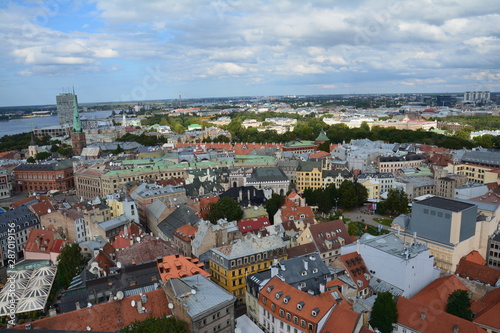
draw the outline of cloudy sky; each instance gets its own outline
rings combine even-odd
[[[157,99],[232,96],[363,93],[460,92],[467,90],[500,91],[500,0],[420,0],[398,1],[381,0],[363,1],[337,0],[100,0],[0,0],[0,106],[44,104],[54,104],[56,95],[74,86],[81,102],[119,101]]]

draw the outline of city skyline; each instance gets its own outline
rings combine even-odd
[[[347,1],[319,1],[315,2],[218,0],[210,1],[108,1],[100,0],[72,2],[67,0],[41,1],[0,1],[0,35],[4,41],[0,58],[0,106],[55,104],[55,96],[74,85],[82,103],[132,101],[164,99],[233,96],[308,95],[391,93],[458,93],[473,90],[499,91],[500,86],[499,32],[500,4],[496,1],[483,1],[480,6],[474,1],[364,1],[353,4]]]

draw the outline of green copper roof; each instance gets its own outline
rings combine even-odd
[[[321,129],[321,131],[319,135],[318,136],[315,141],[330,141],[330,140],[327,136],[323,129]]]
[[[79,116],[77,99],[76,95],[73,89],[73,133],[82,133],[82,126],[81,121]]]

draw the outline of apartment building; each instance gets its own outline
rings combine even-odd
[[[261,237],[250,233],[243,239],[239,240],[232,244],[223,246],[210,250],[209,255],[209,268],[212,276],[212,280],[236,297],[241,302],[244,300],[246,287],[246,276],[250,274],[268,269],[273,263],[274,259],[282,260],[287,258],[286,245],[280,236],[276,235],[272,235],[265,237]]]
[[[427,163],[425,156],[417,154],[410,154],[402,156],[380,156],[377,160],[377,166],[380,173],[393,173],[400,169],[405,168],[413,168],[421,166],[425,166]]]

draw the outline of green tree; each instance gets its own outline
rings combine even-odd
[[[377,205],[377,212],[382,214],[386,213],[390,213],[392,215],[398,215],[407,213],[409,201],[408,196],[404,190],[400,189],[393,188],[388,191],[387,199],[384,200]]]
[[[267,201],[265,206],[267,213],[268,213],[271,224],[274,224],[274,216],[283,204],[285,200],[285,197],[276,193],[273,193],[272,197]]]
[[[471,306],[471,300],[467,291],[465,290],[455,290],[449,295],[446,310],[446,312],[469,321],[472,321],[472,312],[470,308]]]
[[[229,197],[222,197],[218,202],[214,204],[210,204],[209,212],[207,215],[207,217],[211,223],[216,224],[219,219],[225,218],[229,221],[238,221],[242,218],[243,214],[243,210],[239,205],[237,201]]]
[[[53,152],[57,152],[59,148],[59,146],[55,144],[52,144],[50,151]]]
[[[361,184],[356,181],[353,184],[356,195],[357,201],[357,205],[361,205],[365,203],[367,201],[368,197],[368,191],[365,186]]]
[[[27,158],[27,163],[36,163],[36,161],[34,157],[31,156]]]
[[[182,321],[179,320],[174,317],[165,317],[157,318],[151,317],[141,321],[137,321],[126,327],[121,330],[122,333],[141,333],[145,332],[166,333],[184,333],[188,332],[186,329],[186,324]]]
[[[339,191],[339,203],[341,207],[347,208],[356,206],[358,204],[358,200],[355,187],[353,182],[348,180],[344,180],[346,181],[343,181],[339,188],[338,193]]]
[[[51,153],[45,151],[41,151],[43,152],[40,152],[35,155],[35,159],[39,161],[44,160],[50,157],[51,157]]]
[[[81,254],[81,250],[80,246],[76,243],[71,243],[64,246],[61,253],[58,257],[57,271],[56,280],[57,285],[61,288],[66,288],[70,285],[71,281],[76,275],[80,274],[84,267],[85,261],[83,255]]]
[[[113,155],[114,154],[116,155],[121,153],[124,152],[123,148],[119,145],[121,144],[118,144],[116,149],[113,151]]]
[[[379,293],[374,303],[370,317],[370,325],[374,328],[379,330],[383,333],[389,333],[393,332],[393,324],[397,322],[398,315],[397,310],[396,304],[393,298],[393,295],[389,292],[383,292]]]

